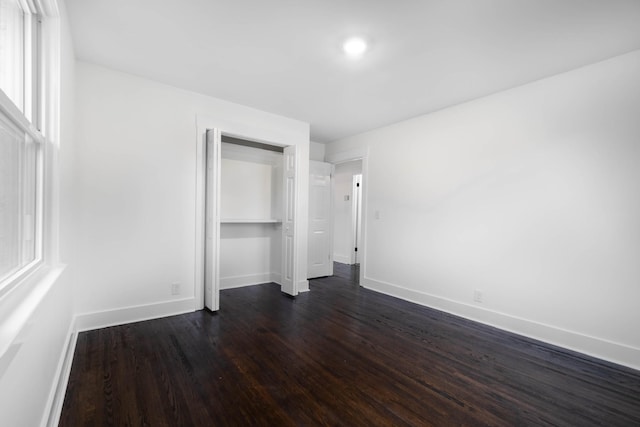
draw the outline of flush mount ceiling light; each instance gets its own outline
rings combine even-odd
[[[349,57],[356,58],[362,56],[367,49],[367,45],[366,41],[362,38],[358,37],[353,37],[346,40],[343,44],[343,50]]]

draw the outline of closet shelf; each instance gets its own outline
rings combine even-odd
[[[245,224],[249,224],[270,223],[275,224],[280,223],[283,221],[276,219],[222,219],[221,218],[220,223],[226,223]]]

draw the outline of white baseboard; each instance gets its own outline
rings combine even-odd
[[[274,278],[277,276],[273,273],[260,273],[262,274],[243,275],[241,276],[223,277],[220,278],[220,290],[230,289],[266,283],[275,282]]]
[[[351,260],[349,256],[348,255],[344,255],[334,254],[334,262],[336,262],[349,265],[351,264]]]
[[[458,316],[551,344],[635,369],[640,371],[640,348],[636,348],[552,326],[498,312],[481,307],[452,300],[405,288],[389,283],[365,277],[360,285],[366,288],[411,302],[446,312]]]
[[[54,379],[54,385],[51,390],[47,405],[48,411],[48,417],[42,420],[42,426],[53,427],[58,426],[63,406],[66,391],[68,383],[77,341],[76,323],[75,318],[71,321],[64,348],[64,350],[57,367]]]
[[[280,284],[281,275],[277,273],[261,273],[263,274],[258,274],[239,276],[220,278],[220,290],[239,288],[242,287],[258,285],[271,282]],[[307,279],[298,281],[298,293],[309,292],[309,282]]]
[[[129,307],[97,312],[78,314],[76,317],[76,331],[79,332],[107,327],[171,316],[195,311],[195,299],[192,297],[183,299]]]
[[[281,286],[282,285],[281,280],[281,274],[279,273],[271,273],[271,279],[270,281],[277,284]]]

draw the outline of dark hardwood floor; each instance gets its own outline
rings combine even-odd
[[[335,276],[311,281],[312,291],[292,299],[281,294],[277,285],[272,284],[222,291],[220,313],[201,312],[80,333],[61,419],[60,426],[106,425],[193,426],[310,426],[321,425],[368,426],[487,425],[640,426],[640,372],[598,360],[360,288],[355,282],[357,275],[352,268],[338,265]]]

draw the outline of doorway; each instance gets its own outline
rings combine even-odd
[[[220,289],[272,282],[280,284],[282,292],[293,296],[297,295],[297,246],[296,231],[298,151],[295,146],[280,146],[224,133],[218,129],[207,129],[205,144],[205,188],[204,305],[212,311],[218,310],[220,302]]]
[[[353,188],[352,192],[353,196],[352,209],[352,223],[351,230],[353,238],[353,244],[354,250],[351,252],[352,256],[352,260],[351,264],[356,265],[360,265],[360,258],[358,252],[359,247],[361,247],[361,240],[362,206],[362,173],[353,175]]]
[[[353,231],[353,206],[348,203],[346,226],[342,232],[347,234],[347,248],[341,261],[334,259],[336,261],[349,265],[353,262],[357,261],[360,267],[352,269],[358,278],[357,282],[362,285],[366,282],[367,269],[366,271],[367,261],[366,253],[368,204],[367,194],[368,176],[368,147],[362,147],[339,152],[328,152],[325,156],[325,161],[334,165],[335,169],[351,167],[354,168],[346,181],[346,185],[353,191],[353,175],[361,175],[359,189],[358,217],[357,237]],[[344,206],[344,196],[348,194],[343,193],[341,199],[338,191],[334,191],[334,201],[337,202],[341,200]],[[356,253],[355,248],[357,246],[357,259],[353,261],[351,259],[351,245]],[[334,230],[334,244],[338,232]],[[356,241],[356,237],[358,242],[356,246],[352,244]],[[341,165],[352,163],[346,166]],[[334,218],[334,228],[335,226],[335,216]]]
[[[335,165],[334,182],[334,248],[334,261],[344,264],[351,265],[360,264],[361,258],[360,254],[362,247],[362,187],[363,182],[362,171],[362,159],[345,162]]]

